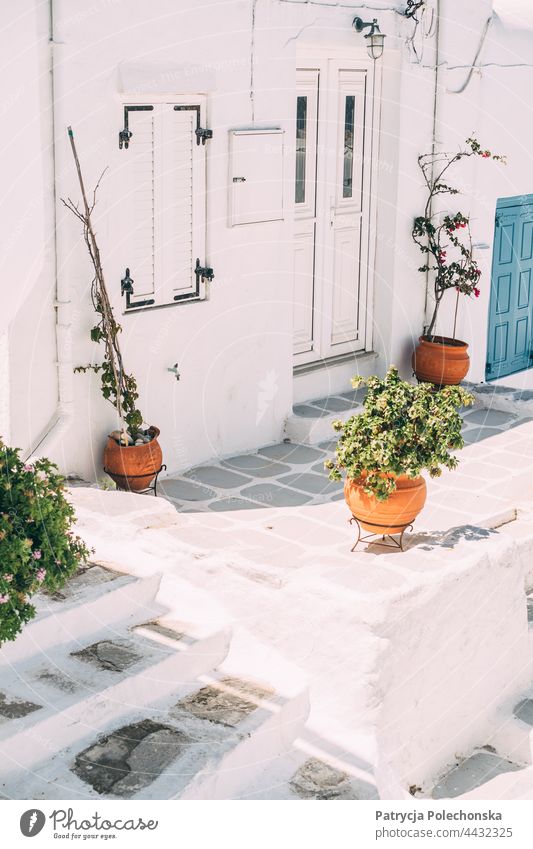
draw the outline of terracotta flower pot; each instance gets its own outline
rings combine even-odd
[[[134,492],[138,492],[148,488],[162,466],[162,451],[157,439],[161,431],[157,427],[151,426],[147,431],[152,437],[151,441],[143,445],[124,446],[118,445],[114,438],[109,437],[104,451],[104,469],[120,489]]]
[[[433,337],[421,336],[412,357],[412,366],[417,379],[422,382],[428,382],[439,386],[460,384],[468,372],[470,361],[467,351],[468,345],[461,341],[439,336]]]
[[[426,484],[423,477],[410,478],[402,475],[396,478],[397,489],[384,501],[378,501],[375,497],[364,492],[363,487],[363,478],[357,480],[348,478],[345,480],[344,493],[348,507],[363,529],[376,534],[396,534],[400,533],[413,523],[425,504],[426,498]]]

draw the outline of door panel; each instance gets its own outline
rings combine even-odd
[[[301,364],[365,349],[366,303],[367,299],[370,157],[368,153],[371,122],[364,119],[368,113],[368,70],[351,61],[323,60],[316,69],[298,71],[295,109],[296,121],[294,280],[294,342],[295,364]]]
[[[293,259],[293,278],[294,282],[293,305],[294,353],[309,351],[312,346],[313,332],[313,291],[314,271],[315,227],[314,221],[303,221],[299,227],[299,231],[295,236]]]
[[[494,254],[492,271],[486,379],[493,380],[530,367],[531,363],[533,308],[531,285],[531,273],[533,266],[533,202],[519,205],[499,207],[496,214]]]

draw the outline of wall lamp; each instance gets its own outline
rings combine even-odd
[[[376,18],[371,22],[364,22],[361,18],[356,16],[353,20],[353,28],[359,33],[369,26],[370,30],[365,36],[367,44],[367,51],[370,58],[377,60],[382,56],[384,47],[384,39],[386,36],[380,32],[379,26]]]

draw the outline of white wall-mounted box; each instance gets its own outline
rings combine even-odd
[[[230,130],[229,173],[229,211],[228,222],[229,226],[283,220],[283,130],[279,128]]]

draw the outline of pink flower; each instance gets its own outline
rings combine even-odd
[[[4,576],[4,580],[9,583],[11,583],[13,579],[13,575],[12,574],[8,574]]]
[[[55,563],[56,565],[61,566],[61,561],[57,559],[56,558]]]
[[[40,568],[37,573],[37,579],[41,584],[44,579],[46,575],[46,571],[44,568]]]
[[[489,150],[486,150],[481,153],[481,154],[483,158],[487,158],[491,156],[491,154]]]
[[[40,550],[36,550],[32,552],[32,558],[35,560],[40,560],[42,556],[42,552]]]
[[[27,464],[26,462],[23,467],[24,471],[29,472],[33,472],[34,470],[34,466],[31,464]]]
[[[478,288],[474,288],[473,291],[474,294],[476,298],[478,298],[480,294],[480,290]]]
[[[9,595],[5,594],[0,594],[0,604],[4,604],[8,602],[9,600]]]

